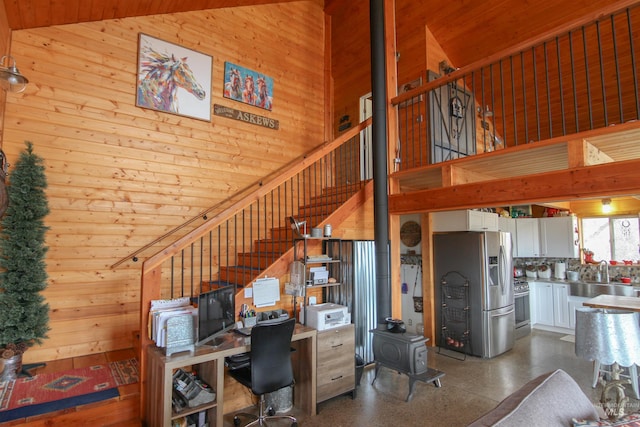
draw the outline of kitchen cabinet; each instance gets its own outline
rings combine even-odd
[[[567,216],[569,217],[557,217],[539,218],[539,225],[540,251],[540,256],[546,257],[565,258],[579,258],[579,244],[578,221],[576,217]]]
[[[553,283],[554,315],[554,327],[570,328],[570,318],[572,313],[570,313],[568,300],[570,288],[569,284],[561,284]]]
[[[462,231],[498,231],[498,215],[495,213],[471,210],[460,210],[456,211],[436,212],[432,214],[432,231],[437,232]]]
[[[531,321],[532,325],[541,324],[539,325],[554,326],[554,295],[553,286],[551,283],[541,282],[529,282],[530,292],[530,303]]]
[[[540,257],[539,223],[537,218],[522,218],[520,219],[516,219],[516,233],[517,235],[516,242],[518,257]]]
[[[569,328],[575,331],[575,315],[576,309],[580,308],[584,308],[583,303],[591,298],[586,297],[572,296],[568,296],[569,318]]]
[[[518,257],[516,221],[516,219],[512,218],[499,216],[498,221],[498,231],[505,232],[509,232],[511,236],[512,250],[512,258]]]
[[[570,285],[563,283],[538,282],[529,282],[530,292],[530,302],[531,322],[533,326],[543,326],[556,328],[571,329],[574,316],[574,309],[570,309],[569,297],[570,291]]]

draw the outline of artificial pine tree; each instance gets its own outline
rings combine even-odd
[[[47,337],[49,316],[49,307],[41,293],[47,286],[47,278],[45,256],[48,249],[45,245],[45,235],[48,228],[44,224],[43,219],[49,212],[45,191],[47,184],[43,159],[34,153],[32,142],[26,142],[26,150],[21,153],[13,171],[10,175],[7,188],[9,203],[6,211],[0,223],[0,355],[7,359],[14,354],[19,354],[28,347]]]

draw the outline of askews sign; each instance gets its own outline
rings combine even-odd
[[[214,104],[214,115],[228,118],[276,130],[279,128],[279,121],[274,119],[259,115],[216,104]]]

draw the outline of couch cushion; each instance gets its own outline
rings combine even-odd
[[[506,427],[557,426],[572,426],[572,419],[598,420],[598,413],[589,399],[582,391],[577,383],[563,370],[556,371],[542,375],[530,381],[521,388],[506,398],[494,409],[472,423],[469,427],[500,426]]]

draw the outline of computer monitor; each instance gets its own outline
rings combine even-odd
[[[205,344],[215,340],[217,337],[235,327],[235,287],[233,285],[219,288],[203,293],[198,296],[198,322],[197,345]]]

